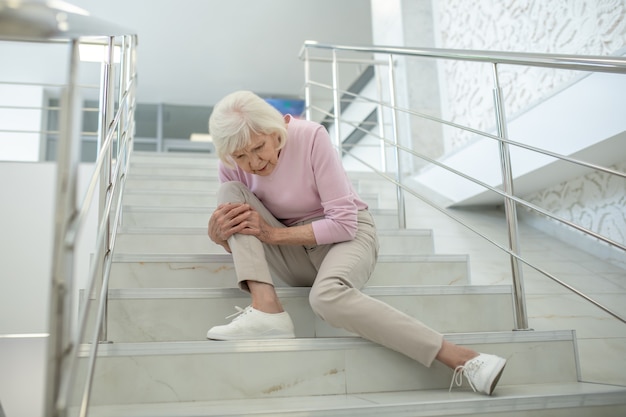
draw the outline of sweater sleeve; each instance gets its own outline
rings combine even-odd
[[[351,240],[355,237],[357,229],[357,213],[358,209],[353,188],[345,172],[338,154],[332,145],[327,131],[321,125],[316,131],[311,151],[311,160],[314,177],[319,194],[325,218],[312,222],[313,231],[318,244],[325,244]]]

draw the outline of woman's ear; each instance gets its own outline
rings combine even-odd
[[[283,116],[283,118],[286,124],[288,124],[290,122],[291,118],[292,117],[288,114],[287,114]]]

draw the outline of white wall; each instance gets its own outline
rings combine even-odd
[[[0,336],[0,395],[0,401],[4,412],[7,417],[37,417],[42,415],[44,388],[45,353],[47,338],[38,336],[18,338]]]
[[[0,208],[0,229],[2,233],[0,244],[0,262],[2,266],[0,280],[0,334],[48,333],[48,313],[52,247],[53,241],[53,223],[56,163],[36,163],[0,162],[0,188],[3,192],[3,202]],[[84,234],[80,238],[81,243],[77,251],[75,270],[80,282],[79,287],[84,285],[84,278],[88,271],[89,255],[93,248],[98,213],[93,209],[89,213]],[[83,196],[86,185],[93,169],[93,164],[84,164],[79,167],[79,199]]]
[[[593,73],[515,118],[508,119],[508,133],[511,140],[564,155],[573,156],[581,160],[606,166],[623,161],[625,154],[618,149],[599,160],[593,153],[596,146],[626,130],[626,122],[623,116],[623,110],[626,106],[626,77],[614,74]],[[554,158],[528,151],[511,145],[510,149],[516,193],[522,196],[532,193],[578,176],[580,169],[576,164],[559,165],[557,171],[549,173],[541,170],[554,164]],[[442,168],[434,166],[420,172],[414,179],[427,187],[431,188],[454,203],[461,205],[497,205],[501,203],[501,197],[478,184],[468,182]],[[477,165],[476,161],[499,161],[499,149],[495,140],[477,137],[472,142],[441,160],[444,164],[493,186],[498,186],[502,181],[501,171],[497,163]]]
[[[442,48],[562,54],[597,55],[607,56],[615,53],[626,45],[626,0],[582,0],[570,1],[512,0],[504,2],[499,0],[468,0],[461,2],[454,0],[433,0],[437,41],[436,47]],[[491,65],[467,62],[443,61],[440,66],[440,80],[445,88],[442,98],[445,118],[477,129],[488,130],[495,124],[492,95],[493,79]],[[499,65],[499,71],[507,117],[512,117],[548,97],[563,86],[579,77],[583,73],[556,69],[506,65]],[[472,140],[472,133],[452,129],[444,140],[447,151],[453,151]]]
[[[5,162],[0,164],[0,185],[4,193],[3,203],[0,209],[0,228],[3,232],[0,247],[0,257],[2,276],[0,280],[0,334],[25,333],[47,333],[48,285],[53,228],[53,203],[55,172],[54,163],[13,163]]]

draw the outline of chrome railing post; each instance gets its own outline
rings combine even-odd
[[[503,141],[499,141],[499,146],[503,188],[505,196],[504,198],[505,216],[507,228],[509,244],[509,248],[513,254],[519,255],[518,226],[516,208],[515,202],[509,196],[514,196],[512,170],[510,154],[508,144]],[[515,330],[529,330],[525,298],[525,294],[521,264],[520,260],[516,256],[510,255],[513,285],[515,313]],[[493,91],[494,97],[494,104],[498,136],[502,139],[508,139],[505,111],[501,87],[499,81],[497,64],[493,64],[494,87]]]
[[[333,113],[334,121],[334,136],[335,144],[337,148],[340,159],[343,155],[343,149],[341,137],[340,121],[341,105],[339,89],[338,68],[337,51],[333,49],[332,54],[332,87],[333,95],[334,115]]]
[[[304,53],[304,65],[305,87],[305,118],[308,120],[312,120],[311,107],[311,90],[310,79],[311,81],[310,71],[309,48],[305,48]]]
[[[378,122],[378,131],[381,138],[385,137],[384,109],[383,105],[384,99],[383,95],[382,78],[378,66],[374,66],[374,70],[376,78],[376,85],[378,96],[377,112]],[[380,162],[381,164],[380,169],[383,173],[387,171],[387,167],[386,144],[382,139],[380,142]]]
[[[131,114],[134,104],[130,99],[133,95],[129,93],[133,87],[131,82],[133,74],[132,73],[132,60],[134,41],[132,36],[126,35],[124,38],[124,46],[122,55],[123,59],[123,77],[124,93],[120,95],[120,102],[125,94],[129,97],[125,102],[125,108],[123,122],[123,130],[125,133],[123,146],[118,149],[118,160],[120,163],[124,163],[128,157],[127,149],[130,138],[135,134],[129,130],[133,128]],[[121,169],[120,171],[122,175],[126,175],[126,169]]]
[[[99,153],[110,128],[113,119],[115,98],[114,99],[115,77],[114,48],[115,50],[114,37],[109,37],[106,47],[105,59],[102,65],[100,107],[100,118],[98,139],[99,141]],[[99,220],[102,221],[104,216],[109,216],[104,211],[108,201],[111,197],[112,186],[112,164],[113,158],[112,147],[108,146],[104,151],[106,154],[100,173],[99,212]],[[111,249],[111,229],[110,220],[106,220],[104,248],[103,256],[96,261],[100,263],[98,282],[102,285],[103,267],[107,254]],[[105,318],[100,328],[100,341],[106,341],[108,336],[107,331],[108,327],[105,314]]]
[[[404,193],[401,186],[402,182],[402,171],[399,144],[398,112],[397,105],[395,82],[395,71],[393,55],[389,53],[388,58],[389,89],[391,110],[392,128],[393,140],[395,149],[396,171],[396,190],[397,198],[398,224],[400,229],[406,229],[406,217],[405,210]]]
[[[47,417],[58,417],[61,411],[56,407],[62,378],[67,368],[68,355],[72,351],[71,340],[71,313],[73,305],[73,270],[75,242],[67,239],[68,231],[77,214],[77,187],[80,144],[81,115],[79,91],[77,86],[79,65],[79,39],[73,39],[70,45],[70,57],[68,83],[63,92],[60,117],[60,132],[57,150],[57,168],[54,237],[52,265],[52,273],[49,326],[50,331],[48,340],[47,359],[46,392],[44,402],[44,409]]]

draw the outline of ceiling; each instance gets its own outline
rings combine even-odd
[[[303,63],[298,56],[304,40],[360,45],[372,43],[370,0],[109,0],[105,1],[87,0],[70,0],[69,2],[88,11],[91,15],[130,29],[139,35],[138,62],[139,85],[137,94],[139,102],[213,106],[222,96],[239,89],[248,89],[263,95],[282,97],[303,97],[304,75]]]

